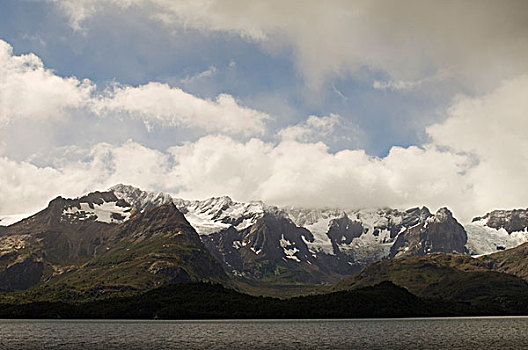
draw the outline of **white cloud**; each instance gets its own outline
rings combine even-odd
[[[415,81],[434,74],[440,70],[449,70],[453,77],[470,80],[467,85],[471,87],[492,84],[528,69],[528,10],[526,0],[508,0],[504,1],[484,0],[477,5],[472,0],[454,1],[414,0],[397,1],[371,0],[290,1],[278,0],[250,2],[239,0],[167,1],[145,0],[63,0],[57,3],[69,17],[73,27],[78,28],[88,18],[113,7],[138,9],[152,18],[162,21],[170,28],[177,27],[192,28],[205,31],[219,31],[231,33],[262,43],[264,48],[272,50],[284,44],[292,47],[298,67],[310,85],[317,86],[327,78],[355,72],[363,66],[387,72],[394,81]]]
[[[231,95],[225,94],[218,95],[214,101],[198,98],[178,88],[172,88],[166,84],[152,82],[138,87],[126,86],[122,87],[116,86],[95,101],[93,108],[100,114],[126,114],[133,117],[138,117],[148,123],[158,123],[162,125],[196,127],[207,131],[246,135],[262,135],[265,131],[265,121],[272,118],[267,114],[239,105]]]
[[[384,81],[380,80],[375,80],[372,85],[373,88],[379,90],[404,91],[414,90],[415,89],[420,88],[426,84],[433,83],[448,79],[451,74],[448,70],[440,70],[435,74],[419,80],[410,81],[408,80],[388,80]]]
[[[171,150],[178,161],[177,172],[182,175],[183,195],[205,197],[209,188],[213,188],[215,194],[227,193],[241,199],[260,199],[282,205],[361,207],[368,206],[388,206],[404,208],[415,205],[429,205],[432,209],[445,205],[450,206],[458,216],[466,220],[496,208],[526,207],[528,166],[528,139],[525,134],[528,129],[528,75],[505,82],[491,93],[480,97],[459,96],[449,110],[446,120],[427,129],[432,139],[431,143],[422,147],[393,147],[385,158],[368,157],[362,150],[345,150],[332,154],[323,143],[308,143],[305,138],[316,129],[336,124],[327,117],[311,117],[308,121],[281,131],[282,140],[277,146],[255,141],[244,144],[229,139],[209,137]],[[225,169],[234,169],[225,173]]]
[[[104,2],[100,0],[46,0],[53,3],[54,3],[68,15],[70,24],[73,29],[77,31],[82,31],[82,23],[85,19],[94,15],[104,7]],[[119,1],[113,1],[114,6],[118,6],[122,4],[123,7],[131,6],[134,2],[134,0],[121,0]],[[108,4],[112,4],[109,0]]]
[[[320,139],[326,137],[332,133],[336,127],[341,123],[342,119],[341,117],[335,114],[331,114],[327,116],[320,117],[312,115],[305,121],[297,124],[280,130],[278,134],[283,140],[294,140],[304,142]]]
[[[74,77],[64,78],[57,75],[51,70],[46,68],[38,57],[32,54],[17,56],[13,54],[11,45],[0,39],[0,127],[5,126],[13,119],[19,118],[39,120],[57,119],[71,117],[74,110],[81,110],[87,113],[95,113],[101,116],[116,116],[141,119],[148,126],[155,124],[201,129],[210,132],[216,132],[248,136],[265,134],[265,122],[272,118],[265,113],[242,106],[229,94],[219,94],[215,100],[202,99],[177,88],[164,84],[153,82],[138,86],[114,86],[101,93],[96,93],[96,85],[88,80],[81,81]]]
[[[184,84],[188,84],[205,78],[208,78],[216,74],[218,70],[215,66],[210,66],[208,69],[197,74],[190,76],[185,77],[185,78],[180,80],[180,82]],[[235,61],[231,61],[228,66],[231,67],[231,63]]]
[[[528,175],[528,139],[525,134],[528,129],[528,74],[504,83],[488,95],[473,98],[459,97],[449,110],[449,116],[444,123],[431,126],[427,130],[436,144],[447,147],[453,152],[469,154],[479,163],[470,169],[465,176],[466,180],[473,188],[474,195],[473,200],[476,207],[492,208],[497,206],[506,207],[527,207],[528,190],[526,179]]]
[[[525,207],[528,189],[525,185],[528,168],[528,142],[524,134],[527,129],[528,103],[523,92],[528,91],[528,76],[506,82],[490,94],[479,98],[459,97],[453,105],[445,122],[428,128],[433,143],[421,147],[393,147],[385,158],[370,157],[361,150],[347,150],[331,153],[326,145],[320,142],[298,142],[304,132],[290,132],[295,137],[284,137],[277,145],[254,138],[245,143],[226,136],[209,136],[171,148],[164,152],[149,149],[131,141],[119,146],[100,144],[94,147],[79,161],[70,161],[53,168],[39,168],[27,162],[14,162],[5,157],[0,160],[0,213],[5,214],[36,210],[57,194],[73,196],[96,189],[103,189],[120,182],[133,184],[143,188],[172,192],[186,198],[204,198],[210,196],[227,194],[239,200],[260,199],[274,204],[314,207],[390,207],[405,208],[417,205],[426,205],[433,209],[446,205],[453,209],[458,218],[465,220],[495,208]],[[339,118],[335,116],[321,117],[312,116],[300,126],[309,129],[331,130]]]
[[[398,81],[374,81],[373,86],[374,89],[381,90],[394,90],[392,91],[409,90],[415,88],[419,86],[424,82],[422,81],[404,81],[400,80]]]
[[[331,153],[326,145],[320,142],[299,142],[298,138],[303,132],[290,132],[294,137],[284,137],[277,145],[254,138],[244,143],[227,136],[206,136],[196,141],[173,147],[164,152],[153,150],[130,141],[118,146],[99,144],[79,157],[82,161],[70,161],[57,164],[55,168],[36,166],[28,162],[15,162],[6,157],[0,158],[0,214],[8,214],[35,210],[44,206],[45,202],[58,194],[73,196],[96,189],[103,189],[120,182],[133,184],[149,190],[162,190],[174,193],[186,198],[203,198],[215,195],[229,195],[239,200],[263,200],[273,204],[315,207],[390,207],[405,208],[417,205],[426,205],[433,209],[446,205],[453,209],[456,217],[466,220],[496,208],[526,207],[528,164],[528,143],[525,133],[528,128],[528,102],[524,93],[528,90],[528,75],[505,83],[490,94],[480,97],[459,97],[453,105],[445,122],[432,126],[428,130],[433,142],[423,147],[393,147],[385,158],[370,157],[361,150],[347,150]],[[335,116],[311,117],[301,126],[329,131],[337,120]]]
[[[117,183],[129,183],[148,190],[162,190],[175,193],[187,198],[202,198],[214,195],[228,194],[239,200],[261,199],[279,205],[362,207],[369,206],[388,206],[405,207],[418,203],[426,203],[438,206],[445,199],[451,199],[460,193],[460,187],[449,184],[449,179],[460,170],[463,165],[458,163],[459,159],[433,149],[424,150],[413,147],[408,149],[394,148],[385,159],[370,158],[361,150],[347,150],[331,154],[323,143],[301,143],[294,141],[284,141],[275,145],[254,138],[244,143],[225,136],[207,136],[195,142],[171,148],[166,153],[152,150],[131,141],[119,146],[97,144],[83,156],[84,161],[72,161],[55,167],[38,167],[26,162],[15,162],[6,158],[0,158],[0,213],[5,214],[35,211],[45,206],[46,202],[57,195],[74,196],[97,189],[105,189]]]
[[[37,56],[30,54],[17,56],[13,55],[12,47],[4,41],[0,40],[0,127],[9,123],[12,118],[45,119],[56,119],[64,117],[66,110],[82,107],[90,98],[94,85],[88,80],[81,81],[74,77],[66,78],[59,77],[52,71],[45,68],[42,62]]]
[[[260,199],[274,204],[319,207],[335,206],[340,207],[407,207],[426,203],[434,207],[463,198],[465,190],[460,172],[467,167],[464,157],[440,151],[433,147],[422,149],[416,147],[404,148],[394,147],[386,158],[381,159],[370,157],[360,150],[346,150],[331,154],[323,143],[302,143],[288,140],[274,146],[257,140],[252,140],[244,144],[225,137],[208,137],[170,150],[177,162],[175,169],[183,188],[180,194],[185,197],[206,197],[212,195],[228,194],[243,200]]]

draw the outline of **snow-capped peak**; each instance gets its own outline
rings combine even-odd
[[[243,203],[234,201],[228,196],[213,197],[203,200],[187,200],[178,198],[174,198],[170,195],[161,192],[157,193],[144,191],[136,187],[128,185],[119,184],[108,189],[119,198],[124,200],[134,206],[140,211],[165,204],[169,202],[173,202],[199,234],[208,234],[232,227],[238,230],[242,230],[254,224],[258,218],[262,217],[264,211],[267,206],[262,202],[251,202]]]
[[[173,198],[169,195],[161,192],[157,193],[144,191],[136,187],[128,185],[119,184],[110,188],[109,191],[113,192],[117,198],[125,200],[128,203],[136,207],[139,211],[143,211],[147,209],[159,206],[173,201]]]
[[[215,197],[204,200],[197,200],[191,201],[179,199],[175,201],[176,206],[183,212],[186,218],[196,230],[200,234],[208,234],[216,232],[232,227],[238,230],[242,230],[254,224],[258,218],[262,217],[266,207],[262,202],[248,202],[246,203],[233,201],[230,197],[225,196],[223,197]]]

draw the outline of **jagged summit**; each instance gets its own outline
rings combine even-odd
[[[514,232],[528,231],[528,209],[514,209],[512,210],[495,210],[488,213],[481,217],[477,217],[473,218],[472,222],[482,222],[486,226],[497,230],[504,229],[510,234]]]
[[[172,197],[171,195],[160,192],[156,193],[144,191],[136,187],[128,185],[119,184],[108,189],[118,197],[130,203],[140,211],[144,210],[171,202],[185,215],[187,219],[199,234],[209,234],[233,226],[240,230],[245,228],[254,223],[260,217],[268,207],[262,202],[251,202],[245,203],[233,201],[229,196],[212,197],[204,200],[188,200]],[[271,207],[268,210],[273,211]]]
[[[144,191],[136,187],[128,185],[119,184],[110,188],[109,191],[113,192],[117,197],[124,200],[134,206],[140,211],[143,211],[147,209],[165,204],[173,201],[173,198],[169,195],[161,192],[157,193]]]
[[[449,253],[469,253],[466,247],[467,239],[467,234],[464,228],[452,215],[451,211],[448,208],[444,207],[437,210],[438,211],[432,216],[427,209],[420,212],[429,214],[425,219],[421,216],[416,224],[403,230],[399,235],[391,249],[390,257],[404,257],[418,255],[423,255],[436,252]]]
[[[442,223],[451,221],[453,218],[452,212],[446,207],[443,207],[438,209],[434,216],[430,216],[432,222],[433,221],[437,223]]]

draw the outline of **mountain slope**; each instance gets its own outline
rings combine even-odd
[[[233,228],[201,237],[205,244],[212,253],[230,269],[233,274],[253,278],[262,278],[268,280],[280,279],[303,282],[318,282],[326,276],[337,274],[337,271],[327,264],[318,256],[309,251],[304,241],[313,240],[311,233],[305,229],[295,226],[288,218],[278,215],[270,215],[266,213],[251,226],[239,231]]]
[[[193,228],[171,201],[159,206],[145,206],[142,211],[111,192],[97,192],[75,199],[56,198],[42,211],[25,220],[5,228],[0,237],[0,288],[6,291],[29,288],[34,285],[45,286],[48,292],[58,291],[66,285],[72,292],[72,299],[78,291],[93,296],[124,290],[142,290],[177,281],[202,280],[222,281],[227,278],[218,262],[210,255]],[[48,293],[42,289],[37,293]]]
[[[210,255],[197,234],[182,215],[171,202],[158,207],[152,208],[138,214],[122,225],[116,227],[112,233],[106,251],[90,260],[84,264],[58,276],[48,282],[49,290],[55,290],[57,286],[63,285],[74,286],[77,294],[70,297],[75,298],[95,297],[107,294],[146,290],[169,283],[203,280],[220,282],[228,280],[220,264]]]
[[[528,243],[525,243],[520,246],[493,254],[481,257],[480,259],[485,262],[494,270],[510,274],[528,280]]]
[[[377,284],[381,281],[390,281],[395,284],[404,287],[414,294],[422,297],[470,303],[474,306],[485,309],[508,310],[515,310],[517,304],[521,303],[525,308],[528,297],[528,282],[516,276],[492,270],[487,261],[466,256],[440,253],[410,257],[383,261],[370,265],[360,272],[350,277],[344,279],[331,288],[335,290],[344,290],[364,287]]]
[[[0,234],[0,290],[24,289],[62,273],[74,266],[84,263],[106,249],[107,243],[111,236],[113,227],[128,220],[133,213],[133,208],[127,203],[119,199],[112,192],[95,192],[88,195],[75,199],[56,198],[49,203],[48,207],[32,216],[19,222],[4,228]],[[19,275],[13,272],[18,270],[32,272]]]

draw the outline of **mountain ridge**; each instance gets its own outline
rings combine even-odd
[[[112,252],[110,245],[127,235],[130,220],[143,215],[142,229],[153,230],[144,215],[151,210],[178,210],[172,220],[182,223],[198,234],[187,237],[196,244],[203,244],[208,254],[216,259],[228,275],[281,283],[331,283],[357,272],[375,261],[439,252],[468,254],[489,253],[516,246],[527,240],[528,232],[507,232],[503,225],[497,228],[487,226],[488,221],[481,218],[463,227],[447,208],[440,208],[434,215],[426,207],[401,210],[385,208],[377,209],[328,209],[280,208],[260,202],[237,202],[226,196],[192,201],[175,198],[167,194],[148,192],[132,186],[119,184],[104,192],[95,192],[73,199],[58,197],[51,201],[48,208],[22,221],[0,229],[0,252],[3,245],[6,274],[13,263],[23,263],[12,268],[39,268],[43,257],[38,254],[39,249],[46,251],[43,276],[49,278],[67,269],[66,265],[82,264],[98,255]],[[37,252],[30,253],[25,245],[26,240],[39,242]],[[171,264],[165,261],[151,271],[169,271]],[[159,220],[168,231],[171,226],[170,220]],[[7,258],[10,253],[18,258]]]

